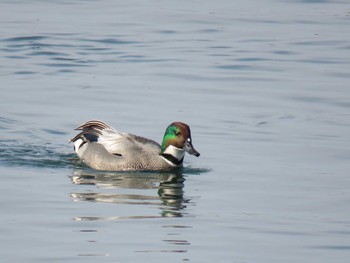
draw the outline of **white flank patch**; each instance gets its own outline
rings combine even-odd
[[[77,154],[78,154],[78,151],[80,147],[83,142],[83,140],[81,139],[79,139],[75,141],[74,144],[74,148]]]

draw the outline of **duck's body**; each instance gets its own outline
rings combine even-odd
[[[76,129],[82,131],[71,140],[74,144],[75,150],[79,158],[92,168],[98,170],[121,171],[154,170],[162,170],[182,166],[185,151],[196,156],[200,155],[192,146],[189,127],[185,123],[176,122],[169,125],[164,136],[162,146],[153,140],[127,133],[121,133],[110,126],[100,121],[90,121],[83,124]]]

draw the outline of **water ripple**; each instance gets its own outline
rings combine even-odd
[[[86,41],[102,43],[107,44],[119,45],[132,44],[136,44],[141,43],[137,41],[123,40],[122,40],[118,38],[103,38],[101,39],[81,39],[81,41]]]
[[[70,153],[63,153],[58,151],[57,148],[49,144],[41,145],[22,143],[16,140],[9,140],[5,141],[0,139],[0,162],[8,166],[25,166],[29,167],[46,168],[59,168],[70,167],[73,165],[80,165],[75,159],[75,155]]]
[[[15,37],[4,39],[3,42],[14,42],[31,41],[36,41],[41,40],[49,38],[45,36],[22,36],[20,37]]]

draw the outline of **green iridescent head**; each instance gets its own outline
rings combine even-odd
[[[174,125],[172,124],[168,126],[166,130],[163,138],[161,152],[163,153],[168,146],[175,142],[178,137],[178,136],[180,133],[180,129]]]
[[[189,126],[184,123],[179,122],[175,122],[171,124],[167,127],[167,128],[164,135],[161,148],[161,154],[163,154],[170,145],[179,149],[182,149],[190,154],[194,155],[198,157],[200,155],[194,148],[192,144],[192,140]]]

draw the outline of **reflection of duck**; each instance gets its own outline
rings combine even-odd
[[[158,189],[155,195],[135,194],[135,190],[128,193],[118,194],[90,192],[84,193],[72,193],[71,196],[74,200],[108,203],[147,205],[156,205],[162,210],[161,215],[164,216],[182,216],[181,210],[185,207],[184,203],[189,201],[184,199],[184,178],[181,169],[176,169],[172,171],[162,172],[138,172],[134,173],[128,172],[107,172],[76,170],[71,177],[72,183],[80,185],[95,185],[101,188],[113,188],[136,189]]]
[[[185,179],[181,176],[182,177],[172,177],[165,181],[161,182],[160,181],[159,187],[158,194],[162,200],[164,205],[166,206],[166,209],[163,209],[163,216],[182,216],[182,214],[177,211],[181,210],[186,207],[183,203],[184,203],[184,197],[183,199],[184,190],[183,192],[184,183]]]
[[[169,125],[167,128],[161,145],[152,140],[131,134],[127,133],[121,133],[110,126],[100,121],[89,121],[76,128],[81,131],[72,140],[77,156],[89,166],[97,170],[120,171],[132,171],[149,170],[147,171],[162,170],[182,166],[185,152],[198,157],[200,154],[193,148],[190,129],[188,125],[180,122],[175,122]]]

